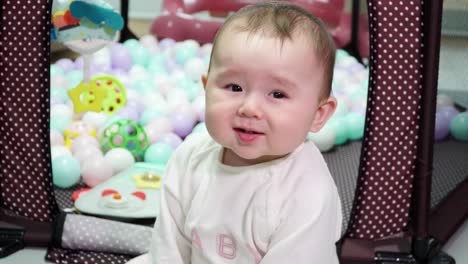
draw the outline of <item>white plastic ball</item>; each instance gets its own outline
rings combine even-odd
[[[69,118],[71,119],[72,118],[74,113],[72,109],[69,105],[61,104],[57,104],[52,106],[51,107],[50,112],[50,116],[53,118],[59,116]]]
[[[131,152],[126,149],[122,148],[114,148],[109,151],[104,155],[104,159],[108,161],[111,165],[115,174],[122,171],[130,167],[135,163],[135,159]]]
[[[202,56],[206,56],[211,54],[213,46],[213,44],[211,43],[205,43],[207,44],[203,44],[200,49],[200,53]]]
[[[154,106],[167,104],[165,99],[162,95],[157,92],[153,92],[144,96],[141,101],[145,108],[150,108]]]
[[[316,133],[309,133],[308,137],[318,148],[321,152],[324,152],[328,151],[333,148],[336,139],[336,135],[333,129],[329,126],[325,125],[321,130]]]
[[[444,94],[441,94],[437,95],[437,102],[436,104],[437,108],[446,107],[453,107],[454,105],[454,103],[452,99],[448,96]]]
[[[83,181],[90,187],[94,187],[99,184],[105,182],[113,176],[113,170],[111,164],[106,160],[102,157],[103,158],[98,158],[88,159],[84,161],[81,173]]]
[[[159,49],[158,42],[156,38],[152,35],[148,34],[141,37],[139,41],[141,46],[145,48],[152,54],[153,54],[160,50]]]
[[[55,145],[57,146],[51,146],[51,158],[52,160],[58,157],[65,155],[72,155],[69,149],[64,146]]]
[[[139,65],[133,65],[130,70],[129,73],[129,77],[133,80],[131,81],[135,82],[139,80],[145,80],[151,78],[151,76],[143,66]]]
[[[103,155],[102,151],[98,148],[92,145],[89,145],[85,147],[80,149],[75,152],[74,152],[73,156],[79,161],[82,166],[84,162],[84,161],[88,159],[101,158],[103,157]]]
[[[108,117],[105,113],[101,112],[93,112],[89,111],[84,114],[82,118],[83,121],[88,123],[92,125],[96,130],[99,130],[106,124]]]
[[[192,39],[189,39],[184,41],[183,40],[182,45],[185,47],[191,47],[197,50],[200,48],[200,45],[197,41]]]
[[[98,148],[101,146],[100,145],[98,141],[95,137],[87,135],[81,135],[74,139],[71,145],[71,149],[73,153],[74,153],[83,148],[85,148],[90,145]]]
[[[200,79],[203,73],[207,72],[207,68],[205,64],[201,58],[195,57],[187,61],[188,62],[184,65],[184,69],[186,76],[195,81],[201,80]]]
[[[50,132],[50,138],[51,146],[63,146],[64,144],[64,138],[62,133],[54,129],[51,129]]]

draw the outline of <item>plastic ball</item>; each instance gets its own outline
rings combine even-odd
[[[108,117],[105,113],[101,112],[98,113],[89,111],[89,112],[84,113],[82,120],[83,121],[93,126],[96,130],[100,130],[104,125],[106,122],[108,118]]]
[[[208,43],[204,44],[200,47],[199,52],[199,56],[203,58],[203,57],[208,56],[210,56],[212,51],[213,45],[212,43]]]
[[[156,117],[160,116],[164,116],[164,115],[160,110],[153,108],[149,108],[145,110],[144,110],[140,118],[140,124],[144,125],[143,126],[147,125],[150,121]]]
[[[114,173],[117,173],[132,166],[135,162],[135,160],[132,154],[127,149],[121,148],[115,148],[113,149],[112,149],[104,155],[104,159],[108,161],[111,165],[113,169]]]
[[[450,124],[450,131],[452,136],[456,139],[460,141],[468,141],[468,112],[458,113],[451,121]]]
[[[84,161],[82,169],[82,176],[83,182],[87,184],[90,187],[94,187],[101,183],[105,182],[113,176],[113,170],[111,165],[108,161],[103,158],[95,158],[91,159],[88,159]]]
[[[130,120],[137,121],[139,120],[139,116],[138,112],[134,109],[133,109],[126,106],[125,107],[118,109],[115,113],[115,115],[121,117],[122,119],[126,119]]]
[[[152,81],[144,80],[139,80],[133,84],[132,87],[139,95],[144,96],[151,93],[156,90],[156,89],[151,82]]]
[[[59,88],[66,89],[68,86],[68,79],[64,76],[52,76],[50,82],[50,86],[54,88]]]
[[[184,70],[187,76],[193,80],[196,81],[200,80],[202,74],[206,72],[207,70],[205,66],[205,64],[201,58],[195,57],[190,59],[189,59],[185,65],[184,66]]]
[[[176,62],[180,65],[185,65],[188,60],[195,57],[197,53],[197,49],[190,45],[180,45],[177,49],[175,54],[175,58]]]
[[[63,104],[59,104],[51,106],[50,111],[50,116],[52,117],[63,116],[71,119],[73,116],[73,112],[72,108],[67,105]]]
[[[58,131],[53,129],[51,130],[50,131],[50,140],[51,146],[64,145],[64,139],[63,134]]]
[[[75,88],[83,79],[84,75],[82,70],[72,70],[66,74],[66,77],[68,81],[68,89]]]
[[[333,115],[333,117],[342,117],[346,115],[349,111],[347,105],[344,103],[342,103],[338,102],[336,109]]]
[[[145,131],[148,137],[149,142],[152,144],[156,142],[159,138],[162,135],[173,131],[173,127],[171,122],[170,119],[164,116],[160,116],[153,118],[145,127]]]
[[[202,96],[198,96],[193,100],[192,105],[193,106],[196,113],[199,121],[204,122],[205,118],[205,98],[202,94]]]
[[[335,139],[335,144],[337,145],[341,145],[347,142],[349,133],[348,132],[347,123],[343,117],[339,117],[337,118],[331,118],[327,123],[333,130],[335,133],[336,138]]]
[[[91,145],[92,146],[99,148],[99,143],[96,137],[88,135],[81,135],[77,137],[76,137],[71,144],[71,149],[73,153],[77,152],[79,149],[86,148],[86,147]]]
[[[162,143],[158,143],[151,145],[147,150],[145,154],[145,162],[162,165],[165,165],[169,159],[172,154],[173,150],[169,145]]]
[[[315,133],[309,133],[308,135],[308,139],[312,141],[317,147],[321,152],[325,152],[331,150],[335,144],[336,138],[336,136],[334,132],[334,129],[329,126],[325,125],[321,130]]]
[[[436,112],[435,117],[435,125],[434,138],[437,142],[438,141],[445,139],[449,134],[450,128],[449,130],[450,120],[445,115],[439,112]]]
[[[58,157],[63,156],[71,156],[72,154],[69,149],[64,146],[56,145],[51,147],[51,158],[52,160]]]
[[[51,64],[50,67],[50,74],[51,78],[55,78],[55,77],[64,75],[65,72],[64,71],[62,67],[56,64]]]
[[[74,62],[71,59],[64,58],[57,60],[55,63],[55,65],[60,67],[63,71],[65,73],[75,70],[75,66]]]
[[[51,88],[50,91],[50,97],[53,98],[57,98],[64,102],[65,102],[69,101],[69,97],[66,89],[58,88]]]
[[[206,124],[203,122],[198,123],[194,128],[193,127],[192,133],[204,133],[204,132],[208,133],[208,131],[206,127]]]
[[[437,108],[442,107],[447,107],[454,106],[454,103],[452,99],[448,96],[444,94],[438,94],[437,97],[436,104]]]
[[[444,116],[446,119],[451,120],[460,112],[454,107],[452,106],[442,106],[438,108],[437,107],[437,112]]]
[[[121,69],[125,71],[129,71],[133,63],[133,61],[132,56],[128,50],[124,45],[119,43],[115,43],[115,44],[111,46],[110,50],[111,64],[114,69]]]
[[[174,46],[176,42],[174,39],[169,38],[165,38],[163,39],[159,42],[159,46],[161,50],[165,50]]]
[[[352,140],[357,140],[362,138],[364,134],[365,118],[362,114],[356,113],[351,113],[353,112],[349,113],[345,116],[346,125],[348,133],[348,138]]]
[[[141,46],[142,46],[145,48],[152,54],[158,51],[159,49],[157,39],[152,35],[148,34],[143,36],[139,39],[139,41]]]
[[[72,121],[71,118],[60,116],[49,119],[50,120],[50,129],[52,129],[56,130],[60,132],[64,132],[65,128],[69,126],[70,125]]]
[[[164,133],[166,134],[162,134],[158,139],[156,143],[163,143],[168,145],[175,149],[183,142],[182,140],[177,134],[173,133]]]
[[[137,45],[137,46],[131,48],[129,51],[131,55],[132,59],[134,65],[138,65],[145,66],[148,64],[150,55],[147,49],[146,49],[140,45]]]
[[[68,188],[76,184],[80,179],[80,165],[78,161],[73,156],[64,155],[56,158],[52,160],[52,168],[53,184],[61,188]]]
[[[130,50],[138,46],[140,46],[140,44],[138,40],[134,39],[130,38],[132,39],[127,39],[123,44],[126,48]]]
[[[82,166],[84,162],[84,161],[88,159],[91,159],[103,157],[103,154],[101,150],[97,147],[93,145],[88,145],[84,147],[77,150],[73,153],[73,156],[79,161]]]
[[[68,127],[64,130],[65,146],[70,147],[74,139],[82,135],[96,136],[96,131],[92,125],[87,123],[83,121],[77,121],[73,122],[67,126]]]
[[[148,138],[146,133],[142,126],[134,121],[122,119],[123,120],[119,120],[105,128],[100,139],[100,143],[103,151],[107,153],[110,149],[119,148],[124,148],[130,151],[135,158],[135,160],[142,160],[145,150],[148,148],[149,144]]]
[[[175,112],[171,114],[171,123],[176,134],[183,138],[190,134],[194,126],[196,121],[192,114],[188,113],[180,112]]]

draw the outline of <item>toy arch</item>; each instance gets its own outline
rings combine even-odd
[[[372,263],[385,259],[394,260],[398,257],[406,257],[413,263],[426,263],[433,256],[440,256],[437,241],[443,244],[467,217],[468,204],[458,202],[467,200],[468,184],[466,177],[435,210],[430,211],[431,169],[433,150],[433,135],[441,20],[442,0],[426,1],[391,1],[369,0],[370,64],[369,95],[365,132],[361,154],[358,181],[348,229],[339,244],[338,251],[343,263]],[[109,263],[124,263],[130,256],[99,252],[73,251],[59,248],[60,244],[53,238],[53,234],[64,221],[56,202],[51,179],[51,161],[49,135],[49,110],[50,20],[51,0],[41,0],[25,3],[6,0],[1,3],[0,60],[0,223],[3,246],[2,254],[12,252],[25,246],[49,247],[48,259],[60,264],[73,260],[77,263],[99,263],[104,259]],[[403,166],[379,165],[385,154],[394,152],[382,149],[389,146],[407,148],[396,156]],[[391,12],[401,14],[391,18],[393,28],[400,30],[407,28],[409,32],[389,38],[389,31],[384,30]],[[386,192],[372,189],[372,184],[383,177],[380,173],[388,176],[386,188],[394,187],[399,192]],[[396,53],[388,52],[396,42],[400,45],[398,49],[407,49],[406,61],[390,57]],[[369,216],[386,208],[393,210],[384,220],[372,222]],[[387,129],[391,122],[403,129],[404,133],[397,137]],[[384,61],[399,61],[404,69],[392,69]],[[388,207],[388,194],[399,206]],[[400,103],[408,106],[404,112],[395,108]],[[389,122],[381,116],[393,116]],[[384,146],[379,146],[378,141],[387,142]]]

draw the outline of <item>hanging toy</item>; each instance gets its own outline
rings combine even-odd
[[[116,79],[111,76],[102,76],[91,80],[90,71],[90,55],[103,48],[116,40],[119,32],[123,27],[124,22],[122,16],[113,10],[111,5],[101,0],[57,0],[53,2],[52,13],[53,35],[56,41],[60,42],[73,51],[82,55],[83,59],[83,81],[74,88],[69,90],[68,94],[73,102],[75,114],[87,111],[92,111],[97,112],[104,111],[109,114],[113,113],[119,108],[124,106],[126,101],[126,94],[123,85]]]

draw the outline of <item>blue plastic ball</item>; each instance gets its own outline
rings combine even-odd
[[[468,141],[468,112],[458,113],[451,121],[450,124],[450,131],[452,136],[456,139],[462,141]]]
[[[81,170],[79,161],[73,157],[69,155],[64,155],[56,158],[52,160],[52,166],[53,180],[53,184],[61,188],[68,188],[78,183],[80,179],[80,170]]]
[[[169,159],[172,154],[173,150],[173,149],[170,145],[163,143],[156,143],[152,145],[146,150],[144,157],[144,161],[150,163],[152,163],[160,165],[165,165]]]

